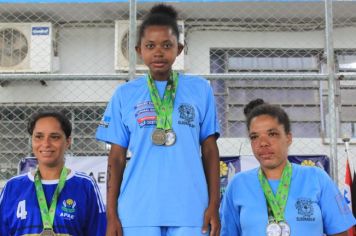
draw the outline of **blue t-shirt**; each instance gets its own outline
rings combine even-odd
[[[285,213],[285,220],[290,226],[292,236],[308,235],[309,236],[320,236],[324,233],[328,235],[342,232],[348,229],[356,223],[355,219],[341,194],[326,172],[316,167],[308,167],[292,164],[292,178]],[[268,221],[268,217],[266,201],[258,179],[258,168],[237,174],[229,184],[226,191],[221,205],[220,212],[222,227],[221,232],[221,236],[241,235],[246,236],[264,235]],[[273,180],[270,183],[274,193],[278,187],[279,181]]]
[[[179,74],[178,83],[172,117],[172,127],[176,135],[176,143],[171,146],[158,146],[153,144],[151,140],[152,133],[156,127],[156,112],[150,97],[146,76],[136,79],[118,87],[107,107],[101,123],[98,128],[96,136],[98,140],[119,145],[128,149],[131,153],[131,158],[125,170],[120,192],[118,207],[120,220],[124,227],[137,226],[201,226],[203,222],[203,214],[208,204],[208,196],[207,185],[201,158],[201,143],[209,136],[218,134],[219,128],[212,89],[207,80],[198,77]],[[162,97],[165,87],[165,82],[156,82],[159,93]]]
[[[67,177],[65,185],[60,194],[58,199],[53,226],[55,233],[65,236],[101,236],[105,235],[106,229],[106,217],[105,208],[97,185],[92,178],[85,174],[72,171]],[[14,177],[7,182],[0,196],[0,236],[16,236],[40,234],[43,229],[43,225],[35,190],[34,178],[32,174],[28,173]],[[58,184],[58,180],[41,180],[48,205],[50,204],[53,194]]]

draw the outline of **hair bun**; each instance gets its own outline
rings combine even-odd
[[[159,14],[166,15],[176,20],[178,15],[177,11],[171,6],[170,6],[163,4],[159,4],[154,6],[153,6],[151,10],[150,9],[150,14]]]
[[[260,98],[253,100],[248,103],[244,108],[244,112],[245,116],[249,116],[248,115],[254,108],[263,104],[265,104],[264,100]]]

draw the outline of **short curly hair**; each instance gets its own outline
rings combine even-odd
[[[71,122],[69,120],[63,113],[57,111],[51,110],[47,110],[45,111],[41,111],[37,113],[34,114],[29,120],[27,126],[27,130],[30,135],[34,134],[33,133],[33,131],[38,120],[42,118],[51,117],[55,118],[60,124],[61,126],[61,128],[65,134],[66,138],[70,137],[71,136],[72,128]]]

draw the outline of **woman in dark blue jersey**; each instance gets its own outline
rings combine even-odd
[[[63,114],[53,111],[36,113],[28,123],[28,131],[31,136],[33,152],[38,161],[38,167],[35,171],[31,172],[11,178],[5,186],[0,196],[0,236],[43,235],[50,235],[97,236],[105,235],[106,226],[105,209],[99,190],[94,180],[85,174],[76,172],[65,167],[65,161],[64,154],[71,144],[71,123]]]

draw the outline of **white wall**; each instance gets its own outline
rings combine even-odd
[[[96,27],[94,28],[64,28],[59,30],[59,45],[60,69],[59,73],[84,74],[111,74],[115,73],[114,66],[114,44],[115,32],[114,27],[110,28],[102,28]]]
[[[11,82],[7,87],[0,87],[0,99],[1,103],[50,103],[67,102],[71,103],[80,102],[88,103],[93,102],[108,102],[118,84],[124,81],[46,81],[47,86],[42,86],[39,82],[29,81],[27,82]]]
[[[187,45],[188,49],[186,61],[186,71],[190,73],[207,74],[210,72],[210,58],[209,56],[210,48],[277,48],[294,49],[292,48],[306,49],[310,48],[315,49],[320,49],[324,48],[325,35],[324,31],[298,32],[242,32],[200,31],[194,31],[188,35],[187,40],[188,44]],[[356,48],[356,28],[344,27],[346,28],[338,28],[334,30],[334,44],[335,48]]]

